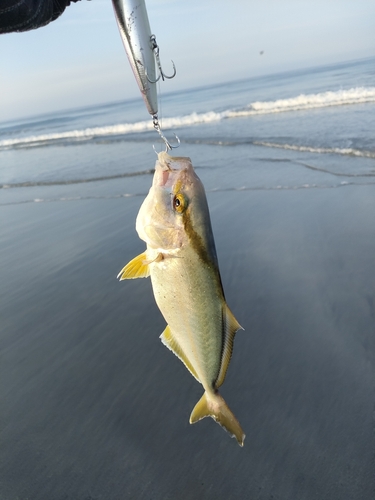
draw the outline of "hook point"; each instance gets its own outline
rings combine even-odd
[[[154,55],[159,71],[159,75],[156,80],[152,80],[148,77],[147,72],[147,68],[145,68],[145,73],[147,80],[151,83],[155,83],[159,81],[160,77],[161,77],[163,81],[166,79],[171,79],[175,77],[176,73],[176,68],[174,63],[172,59],[171,61],[173,66],[173,74],[170,76],[166,75],[163,71],[160,60],[159,55],[159,47],[157,44],[155,35],[150,35],[151,48],[154,53]]]

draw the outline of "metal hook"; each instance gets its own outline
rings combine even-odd
[[[147,80],[151,83],[155,83],[159,81],[161,77],[164,82],[165,79],[171,79],[175,77],[176,73],[176,68],[174,63],[172,59],[171,63],[172,62],[174,73],[170,76],[167,75],[163,72],[159,56],[159,47],[157,44],[155,35],[151,35],[150,37],[151,45],[152,50],[153,50],[156,61],[159,71],[159,75],[157,79],[156,80],[152,80],[148,77],[147,72],[147,68],[145,68],[145,73]]]
[[[152,115],[153,120],[153,124],[155,129],[159,134],[162,140],[164,141],[166,148],[165,152],[172,151],[170,150],[178,148],[180,144],[180,140],[178,136],[174,134],[176,139],[178,143],[176,146],[172,146],[168,140],[164,135],[162,132],[157,115],[157,114]],[[153,147],[155,152],[156,152],[154,145]]]

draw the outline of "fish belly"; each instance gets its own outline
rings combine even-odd
[[[155,300],[169,327],[173,336],[194,369],[202,385],[208,390],[212,390],[220,369],[223,340],[223,309],[224,299],[221,288],[214,270],[200,261],[194,254],[186,251],[176,256],[166,257],[160,262],[152,263],[151,277]]]

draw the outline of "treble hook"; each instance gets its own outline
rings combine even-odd
[[[147,67],[145,70],[146,77],[149,82],[151,83],[155,83],[159,81],[161,77],[164,82],[165,78],[170,79],[173,79],[176,74],[176,68],[174,63],[173,60],[171,61],[173,66],[173,71],[174,69],[173,75],[169,76],[164,73],[162,69],[160,60],[159,55],[159,47],[157,44],[155,35],[151,35],[150,37],[151,47],[154,53],[154,54],[157,64],[159,71],[159,75],[157,79],[156,80],[152,80],[148,77],[147,72]]]
[[[172,151],[170,150],[178,148],[180,144],[180,140],[178,136],[174,134],[176,139],[178,143],[176,146],[172,146],[168,140],[164,135],[162,132],[159,122],[157,114],[155,114],[151,117],[153,118],[153,123],[154,127],[159,134],[162,140],[164,141],[166,148],[165,152]],[[156,152],[154,145],[153,147],[155,152]]]

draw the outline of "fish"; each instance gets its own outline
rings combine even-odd
[[[146,244],[146,251],[131,260],[119,273],[120,280],[150,277],[156,302],[168,325],[160,336],[163,344],[177,356],[204,389],[204,394],[195,406],[190,417],[191,424],[210,416],[243,446],[245,435],[238,421],[218,391],[224,381],[232,354],[234,338],[237,331],[243,329],[236,319],[226,303],[220,274],[206,195],[203,184],[195,172],[190,157],[172,157],[166,152],[160,152],[156,163],[152,186],[139,211],[136,221],[136,230],[139,236]]]

